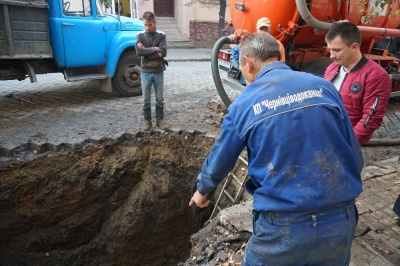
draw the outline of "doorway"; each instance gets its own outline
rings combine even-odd
[[[156,16],[167,17],[173,17],[174,15],[174,0],[154,0],[154,13]]]

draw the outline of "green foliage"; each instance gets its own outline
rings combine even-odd
[[[390,18],[393,14],[392,10],[394,5],[395,5],[397,0],[374,0],[373,4],[369,6],[370,0],[360,0],[360,5],[362,5],[363,6],[361,10],[359,15],[361,15],[361,21],[363,24],[374,23],[376,16],[381,15],[382,15],[383,10],[384,11],[386,7],[388,11],[384,14]],[[400,10],[395,10],[394,13],[398,16],[400,16]]]

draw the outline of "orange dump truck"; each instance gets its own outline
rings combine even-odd
[[[364,55],[380,64],[387,72],[393,81],[393,85],[391,97],[400,96],[400,72],[399,68],[400,48],[399,42],[400,36],[400,17],[396,15],[395,11],[400,9],[399,1],[393,1],[386,5],[376,5],[376,0],[361,1],[357,0],[266,0],[262,1],[252,0],[230,0],[230,10],[233,26],[236,30],[245,30],[251,33],[256,31],[256,21],[262,17],[268,17],[272,23],[271,34],[284,44],[286,63],[295,70],[310,72],[322,76],[326,68],[332,61],[329,57],[330,53],[326,46],[325,35],[335,22],[349,21],[359,26],[362,37],[361,51]],[[231,102],[222,84],[227,84],[235,88],[240,88],[239,78],[237,66],[231,62],[231,54],[229,49],[220,49],[228,44],[236,42],[232,36],[226,36],[218,40],[214,46],[212,57],[212,68],[214,81],[223,102],[228,106]],[[362,16],[375,18],[366,24],[362,23]],[[219,69],[226,71],[227,75],[221,79]]]

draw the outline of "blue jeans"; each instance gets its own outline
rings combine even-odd
[[[163,95],[164,89],[164,83],[163,72],[141,72],[141,82],[143,99],[142,104],[143,109],[151,108],[151,89],[152,85],[154,85],[155,97],[155,105],[159,107],[163,108],[164,104],[164,99]]]
[[[245,248],[245,254],[242,261],[242,266],[261,266],[269,265],[278,266],[283,265],[334,266],[344,266],[349,264],[350,260],[350,256],[351,246],[356,226],[354,205],[354,201],[338,208],[333,208],[328,210],[310,213],[295,213],[273,212],[260,213],[255,211],[253,214],[253,233]]]

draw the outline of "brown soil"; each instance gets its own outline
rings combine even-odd
[[[28,265],[33,262],[37,265],[162,265],[172,264],[191,249],[190,236],[199,229],[210,215],[209,210],[201,210],[189,207],[188,202],[195,188],[194,176],[198,173],[205,157],[214,140],[197,132],[170,132],[139,133],[135,135],[126,134],[117,140],[101,140],[97,142],[85,142],[75,146],[63,144],[56,146],[48,144],[35,147],[21,147],[13,152],[9,158],[1,162],[0,171],[2,178],[0,185],[0,265]]]

